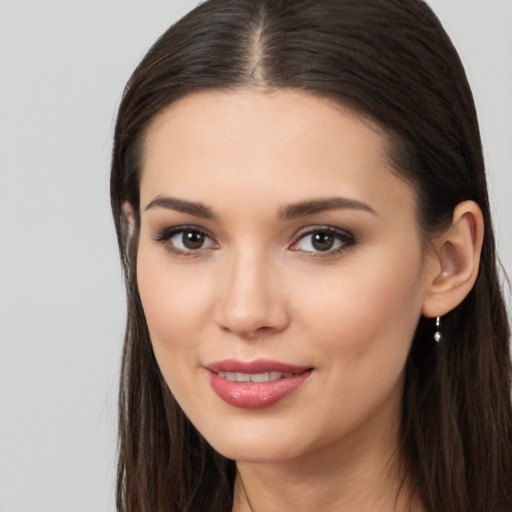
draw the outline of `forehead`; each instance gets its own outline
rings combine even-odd
[[[264,89],[249,87],[232,90],[213,89],[190,93],[174,102],[157,114],[146,131],[145,144],[146,156],[155,139],[166,134],[185,138],[191,135],[189,129],[193,130],[193,139],[199,142],[202,135],[207,131],[207,138],[201,138],[201,143],[210,142],[220,148],[227,132],[231,130],[239,133],[240,137],[251,135],[255,143],[273,141],[282,145],[284,141],[307,134],[311,139],[317,132],[323,139],[329,129],[333,137],[337,137],[336,125],[346,124],[349,119],[354,136],[361,136],[363,132],[372,132],[374,140],[382,150],[387,142],[386,133],[378,124],[363,116],[336,100],[307,93],[294,89]],[[213,126],[216,130],[210,131]]]
[[[248,89],[232,91],[204,91],[185,96],[168,107],[150,125],[145,140],[141,182],[141,202],[148,201],[158,194],[177,195],[204,201],[215,194],[227,197],[253,197],[258,195],[281,202],[302,200],[317,196],[347,195],[356,199],[375,200],[384,193],[392,198],[411,201],[413,192],[411,187],[396,176],[389,163],[386,152],[387,139],[378,127],[334,101],[293,90],[264,91]]]

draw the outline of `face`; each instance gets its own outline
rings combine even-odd
[[[137,264],[138,284],[156,358],[166,382],[187,416],[214,448],[229,458],[250,461],[284,461],[385,438],[399,423],[404,367],[426,291],[426,260],[416,218],[415,191],[392,172],[386,158],[384,138],[377,129],[334,103],[298,92],[241,90],[197,92],[175,102],[154,121],[147,135],[140,186],[141,221]]]

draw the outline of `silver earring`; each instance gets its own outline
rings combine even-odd
[[[439,329],[440,323],[440,319],[439,315],[436,319],[436,331],[434,334],[434,340],[438,343],[440,342],[441,338],[441,334]]]

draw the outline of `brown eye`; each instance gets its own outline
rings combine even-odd
[[[314,254],[322,253],[331,254],[335,254],[341,251],[355,242],[354,237],[348,231],[332,228],[327,228],[323,229],[319,228],[305,233],[292,245],[291,249],[297,251]]]
[[[204,233],[197,231],[184,231],[182,235],[182,243],[185,248],[192,250],[196,250],[201,248],[204,244],[206,237]]]
[[[191,227],[176,227],[164,231],[154,238],[156,241],[165,244],[167,248],[173,252],[185,255],[199,252],[205,249],[215,248],[216,246],[214,240],[204,232],[202,230]]]
[[[314,248],[319,251],[327,251],[333,248],[335,242],[335,238],[332,234],[328,233],[321,232],[317,232],[312,235],[311,243]]]

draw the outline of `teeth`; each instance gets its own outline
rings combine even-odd
[[[267,372],[265,373],[255,374],[251,374],[250,377],[251,382],[260,383],[265,382],[269,382],[270,380],[270,374],[271,373]]]
[[[218,376],[226,379],[233,382],[246,382],[263,383],[277,380],[290,377],[294,375],[293,373],[275,372],[268,372],[256,374],[251,374],[236,372],[227,372],[219,371]]]

